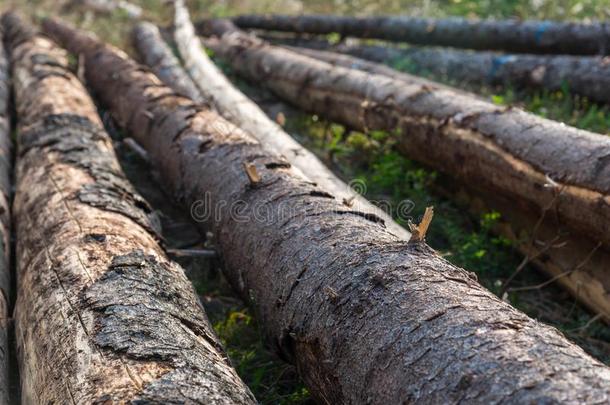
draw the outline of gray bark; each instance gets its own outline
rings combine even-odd
[[[191,403],[254,404],[254,398],[232,368],[182,268],[167,258],[159,243],[157,220],[148,205],[134,190],[122,172],[113,150],[111,139],[105,132],[94,105],[83,86],[68,68],[67,54],[45,37],[37,35],[14,14],[6,14],[2,21],[10,44],[18,119],[18,156],[16,168],[15,220],[17,235],[18,294],[15,312],[17,350],[21,374],[22,400],[25,404],[136,403]]]
[[[175,91],[184,96],[188,97],[197,102],[203,102],[204,99],[194,82],[182,67],[178,59],[163,39],[159,30],[154,24],[147,22],[141,22],[135,26],[132,35],[133,44],[143,64],[149,66],[162,81],[172,87]]]
[[[477,194],[475,190],[471,199],[476,201],[485,200],[483,213],[491,209],[501,212],[505,223],[497,229],[503,236],[513,241],[518,250],[540,269],[549,275],[573,294],[575,298],[587,306],[595,313],[604,315],[606,320],[610,322],[610,302],[606,285],[610,282],[607,272],[610,254],[607,250],[596,249],[596,243],[579,235],[563,235],[560,241],[547,246],[548,242],[557,237],[558,231],[551,214],[545,213],[549,218],[538,225],[537,229],[533,229],[535,224],[539,222],[540,212],[531,212],[531,209],[525,210],[513,201],[512,195],[499,196],[494,193]],[[410,83],[417,83],[419,78],[399,72],[385,66],[346,55],[331,52],[298,48],[298,53],[338,66],[346,67],[387,76]],[[465,186],[469,189],[474,188],[466,182]],[[481,206],[479,202],[473,206]],[[531,243],[532,239],[538,242]]]
[[[388,213],[373,205],[336,176],[313,154],[297,142],[275,122],[268,118],[258,106],[237,89],[231,83],[206,55],[199,39],[196,35],[187,10],[182,1],[177,1],[175,19],[175,40],[179,52],[201,92],[205,95],[204,99],[224,117],[251,134],[266,148],[283,155],[288,163],[303,172],[303,177],[316,183],[355,210],[365,210],[374,213],[384,220],[388,228],[403,240],[411,238],[409,232],[394,221]],[[158,52],[158,61],[165,60],[161,65],[169,66],[175,59],[168,48],[164,46],[160,35],[155,35],[155,43],[142,43],[137,47],[141,53],[151,54],[165,47],[164,57]],[[180,73],[169,74],[169,70],[156,68],[159,64],[151,66],[154,71],[164,83],[175,89],[174,84],[178,82],[173,78]],[[174,71],[183,70],[179,65],[175,65]],[[148,36],[152,41],[153,35]]]
[[[240,27],[300,33],[321,34],[337,33],[345,37],[374,38],[423,45],[434,45],[473,49],[503,50],[511,52],[569,54],[583,55],[590,54],[607,54],[610,41],[610,25],[604,22],[582,23],[543,21],[493,20],[471,20],[459,18],[436,19],[399,16],[365,17],[349,17],[326,15],[307,15],[297,16],[275,15],[245,15],[232,19]]]
[[[296,366],[313,394],[321,403],[440,403],[466,401],[473,403],[508,402],[602,402],[610,400],[610,369],[592,359],[554,329],[535,322],[478,285],[471,274],[446,262],[422,242],[406,243],[389,233],[378,218],[365,212],[350,211],[329,194],[302,179],[291,167],[275,165],[279,157],[264,150],[253,138],[208,109],[176,95],[119,51],[54,20],[44,21],[45,31],[73,52],[84,55],[88,82],[117,118],[148,151],[172,193],[187,207],[206,198],[208,207],[220,207],[220,216],[199,218],[201,227],[213,233],[225,263],[225,271],[232,284],[253,305],[270,346]],[[242,167],[255,167],[260,180],[252,184]],[[260,206],[276,216],[258,217]],[[230,213],[238,201],[240,221]]]
[[[472,84],[507,85],[544,88],[553,91],[563,89],[566,85],[570,92],[584,96],[592,100],[605,103],[610,102],[610,94],[606,91],[610,86],[610,59],[603,57],[569,56],[547,56],[520,54],[500,54],[492,52],[478,52],[444,49],[413,48],[400,49],[375,45],[358,45],[340,44],[333,46],[328,43],[324,50],[344,53],[357,57],[388,64],[398,61],[406,63],[418,72],[426,72]],[[390,68],[351,59],[354,68],[398,78],[399,73]],[[316,50],[303,50],[299,47],[310,47],[320,50],[323,46],[323,41],[315,41],[309,46],[307,40],[298,40],[298,49],[292,48],[295,52],[302,52],[311,57],[325,57]]]
[[[397,132],[399,150],[407,156],[455,177],[465,184],[477,189],[484,195],[502,195],[515,201],[514,208],[539,214],[550,205],[556,233],[579,239],[589,239],[594,246],[599,241],[609,247],[610,211],[609,196],[610,186],[605,173],[610,174],[610,138],[569,127],[516,109],[499,107],[464,93],[422,84],[419,80],[411,81],[406,74],[399,80],[333,65],[281,48],[271,46],[239,31],[228,21],[217,21],[208,27],[222,36],[211,48],[229,63],[236,72],[249,79],[262,83],[280,97],[303,109],[363,131],[378,130]],[[595,270],[597,279],[586,294],[576,294],[596,311],[610,316],[609,284],[606,273],[607,263]]]
[[[0,34],[0,403],[9,404],[8,369],[9,351],[7,331],[9,326],[11,293],[10,257],[11,253],[10,242],[11,223],[10,214],[11,188],[11,170],[12,166],[11,147],[11,134],[9,110],[10,90],[9,66],[2,39]]]

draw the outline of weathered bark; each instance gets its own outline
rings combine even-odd
[[[475,281],[470,273],[449,264],[423,243],[405,243],[387,231],[379,219],[369,213],[349,211],[338,200],[301,178],[290,166],[277,164],[279,157],[264,150],[254,139],[207,108],[176,95],[119,51],[58,22],[46,20],[44,30],[74,52],[85,56],[87,80],[122,125],[130,129],[158,166],[170,190],[187,206],[202,200],[219,210],[215,216],[199,216],[201,226],[213,233],[224,260],[226,273],[233,286],[251,301],[270,345],[295,364],[315,397],[322,403],[356,403],[455,402],[462,399],[471,403],[560,401],[569,402],[610,400],[610,370],[594,360],[552,328],[537,323],[494,296]],[[250,184],[242,166],[255,167],[260,180]],[[268,215],[261,219],[261,206]]]
[[[10,212],[11,178],[10,174],[12,165],[10,130],[9,105],[10,95],[9,67],[1,35],[0,36],[0,403],[5,404],[10,403],[9,398],[8,375],[9,350],[7,333],[9,324],[9,314],[11,291],[10,257],[11,253],[10,244],[10,235],[11,227]]]
[[[156,219],[147,203],[138,195],[124,176],[92,101],[79,81],[68,70],[67,54],[46,38],[36,35],[13,14],[8,14],[2,20],[11,45],[11,54],[18,118],[18,155],[16,171],[17,186],[14,206],[17,236],[18,294],[15,312],[17,349],[21,373],[23,404],[63,403],[255,403],[253,397],[231,366],[182,268],[168,259],[158,243]]]
[[[207,56],[190,20],[189,14],[182,0],[177,0],[175,4],[175,42],[188,70],[204,97],[222,116],[254,136],[265,148],[283,155],[289,163],[302,172],[306,178],[316,183],[355,210],[363,210],[373,213],[383,219],[390,230],[402,239],[407,240],[411,237],[409,232],[394,221],[390,214],[372,204],[336,176],[312,153],[298,143],[275,122],[269,119],[265,113],[252,101],[237,89],[231,83]],[[173,88],[174,81],[166,72],[153,68],[163,82]],[[166,60],[171,60],[172,56],[166,47]],[[153,49],[158,49],[163,45],[156,45]],[[162,40],[157,36],[157,42]]]
[[[210,22],[210,28],[220,34],[225,33],[212,49],[229,62],[234,70],[248,78],[262,83],[280,97],[304,109],[361,130],[383,130],[398,132],[398,147],[407,156],[431,166],[452,176],[488,195],[500,194],[515,201],[515,208],[539,214],[549,206],[557,234],[592,240],[593,246],[599,241],[610,247],[610,159],[610,138],[565,126],[512,108],[506,109],[462,93],[421,84],[404,76],[399,80],[332,65],[280,48],[271,46],[237,30],[227,21]],[[585,295],[581,290],[578,296],[597,311],[610,316],[610,281],[606,275],[607,263],[596,269],[596,281]]]
[[[407,49],[398,49],[379,46],[339,44],[336,48],[329,44],[327,50],[339,52],[384,63],[392,63],[398,60],[411,66],[418,71],[428,72],[458,80],[465,83],[494,85],[498,84],[545,88],[552,91],[563,89],[566,85],[572,93],[582,95],[599,102],[610,103],[610,94],[606,91],[610,86],[610,58],[577,56],[545,56],[521,54],[504,55],[491,52],[478,52],[444,49],[411,48]],[[334,55],[319,49],[323,42],[317,41],[310,45],[318,49],[289,48],[294,51],[335,64],[384,75],[400,79],[401,73],[387,67],[349,57]],[[307,41],[299,41],[300,45],[307,47]]]
[[[157,26],[148,22],[141,22],[135,26],[132,35],[133,44],[143,64],[149,66],[161,80],[181,95],[188,97],[197,102],[203,102],[204,100],[196,85],[182,67],[179,60],[173,53],[169,46],[165,43]]]
[[[312,41],[295,38],[295,41],[289,41],[279,40],[282,46],[294,52],[337,66],[354,69],[369,73],[383,75],[391,78],[408,82],[436,88],[441,88],[457,92],[465,92],[436,82],[403,72],[398,71],[390,67],[386,66],[357,57],[352,56],[348,50],[356,47],[340,44],[333,46],[327,41]],[[209,38],[204,41],[211,48],[219,47],[217,38]],[[476,94],[469,93],[471,97],[478,97]],[[390,62],[385,59],[380,62]],[[364,48],[364,46],[358,48]]]
[[[246,15],[233,18],[234,23],[240,27],[300,33],[321,34],[337,33],[345,37],[371,38],[425,45],[435,45],[474,49],[502,50],[512,52],[570,54],[582,55],[589,54],[604,54],[609,51],[610,25],[604,22],[588,23],[554,22],[550,21],[486,20],[471,20],[460,18],[434,19],[401,16],[363,17],[353,17],[322,15],[287,16],[283,15]]]
[[[602,314],[606,322],[610,322],[610,301],[607,294],[610,289],[610,278],[607,273],[607,263],[610,263],[610,253],[606,250],[597,248],[597,243],[578,235],[561,235],[561,239],[557,239],[559,232],[552,213],[552,207],[544,214],[545,220],[541,221],[542,214],[529,209],[525,210],[513,202],[511,196],[501,196],[494,193],[477,193],[476,187],[466,183],[459,187],[459,192],[451,197],[470,201],[471,210],[479,214],[494,210],[502,213],[502,219],[495,229],[499,234],[512,241],[515,247],[534,265],[571,292],[573,296],[597,314]],[[353,57],[332,52],[313,50],[299,48],[297,52],[334,65],[353,68],[373,73],[384,74],[395,79],[416,82],[418,78],[375,63],[365,61]],[[215,39],[211,38],[208,43],[213,47]]]

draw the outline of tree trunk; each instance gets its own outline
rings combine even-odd
[[[327,41],[313,41],[296,38],[293,40],[280,39],[276,37],[270,40],[277,41],[284,47],[295,53],[299,53],[308,57],[326,62],[333,65],[359,70],[369,73],[383,75],[397,80],[401,80],[410,83],[417,83],[421,85],[450,90],[456,92],[465,92],[421,77],[398,71],[388,66],[366,60],[369,58],[351,56],[350,50],[354,48],[383,48],[375,46],[353,46],[342,44],[332,45]],[[217,38],[214,37],[203,40],[209,48],[215,48],[219,46]],[[391,60],[382,59],[378,62],[386,63],[391,62]],[[400,52],[391,48],[387,48],[389,52]],[[472,93],[467,93],[472,97],[479,97]]]
[[[15,220],[17,232],[18,295],[15,313],[18,355],[21,372],[23,404],[100,403],[255,403],[254,398],[232,368],[182,268],[168,259],[158,243],[157,224],[151,209],[127,181],[114,154],[110,137],[105,133],[94,104],[79,81],[69,72],[67,54],[44,37],[36,35],[12,13],[2,19],[10,42],[18,118],[18,155],[16,173]]]
[[[234,23],[242,28],[250,28],[298,33],[323,34],[337,33],[344,37],[370,38],[424,45],[434,45],[473,49],[485,49],[529,53],[574,54],[579,55],[607,53],[610,36],[610,25],[604,22],[596,23],[578,23],[545,21],[491,20],[471,20],[459,18],[435,19],[400,16],[382,17],[351,17],[324,15],[287,16],[283,15],[246,15],[233,18]]]
[[[568,264],[562,262],[552,276],[574,269],[572,260],[582,261],[598,241],[610,247],[610,159],[610,138],[576,129],[526,113],[517,109],[499,107],[469,95],[408,80],[408,74],[399,80],[332,65],[280,48],[271,46],[237,30],[227,21],[216,21],[209,26],[223,37],[211,48],[229,63],[236,72],[248,78],[262,83],[280,97],[306,110],[363,131],[382,130],[398,133],[398,148],[405,155],[453,176],[487,196],[501,195],[514,201],[514,208],[539,216],[547,210],[557,235],[593,241],[584,244],[585,252],[573,256]],[[578,292],[579,298],[610,319],[610,281],[607,275],[607,261],[594,269],[596,282],[588,286],[571,285],[572,292],[582,287],[589,293]],[[588,261],[590,266],[599,262],[598,258]],[[570,278],[563,278],[562,283],[571,284]]]
[[[2,39],[0,34],[0,403],[9,404],[8,369],[9,356],[8,333],[10,313],[11,287],[10,261],[11,249],[10,237],[11,225],[10,212],[11,190],[11,169],[12,165],[11,148],[11,133],[9,111],[10,89],[9,66]]]
[[[97,40],[57,22],[45,20],[45,31],[73,51],[84,56],[88,81],[117,118],[148,151],[174,195],[188,207],[203,202],[215,215],[195,215],[203,228],[213,233],[223,256],[227,276],[237,290],[253,304],[270,346],[295,364],[313,394],[321,403],[356,403],[455,402],[463,399],[471,403],[560,401],[573,402],[610,400],[610,370],[584,353],[555,330],[530,319],[480,286],[471,274],[446,262],[420,241],[403,242],[387,231],[377,216],[348,209],[333,197],[300,177],[291,167],[275,164],[282,159],[266,151],[248,135],[205,107],[175,95],[152,75],[109,46],[103,47]]]
[[[410,238],[409,232],[394,221],[389,213],[373,205],[358,193],[358,184],[354,185],[353,189],[336,176],[312,153],[302,146],[289,135],[276,123],[270,120],[259,107],[236,88],[231,83],[206,55],[199,39],[196,35],[187,10],[182,1],[176,1],[175,6],[175,41],[181,56],[205,99],[225,118],[254,136],[265,148],[283,155],[288,162],[303,173],[303,177],[314,182],[356,210],[363,210],[374,213],[385,221],[387,227],[400,238],[406,240]],[[158,60],[166,60],[160,65],[169,66],[174,58],[168,47],[164,45],[160,36],[156,35],[155,45],[143,43],[136,48],[149,54],[158,49],[165,49],[164,56],[154,56]],[[164,83],[173,88],[176,81],[167,69],[158,69],[153,64],[152,68]],[[152,32],[147,38],[153,38]],[[176,69],[183,70],[177,65]]]
[[[159,30],[154,24],[147,22],[140,22],[134,28],[132,38],[134,47],[143,64],[149,66],[162,81],[173,88],[176,92],[197,102],[205,101],[196,85],[182,67],[178,59],[163,39]]]
[[[544,88],[553,91],[560,90],[567,86],[570,92],[581,95],[602,103],[610,103],[610,94],[606,91],[610,86],[610,59],[602,57],[564,56],[544,56],[520,54],[503,55],[491,52],[476,52],[446,49],[431,49],[421,48],[399,49],[372,45],[355,45],[339,44],[336,48],[328,43],[327,50],[336,51],[360,58],[369,59],[383,63],[390,64],[398,61],[412,67],[418,72],[427,72],[461,81],[465,83],[497,85],[497,84]],[[357,69],[394,77],[403,74],[390,68],[373,63],[347,57],[343,63],[337,63],[341,56],[329,57],[328,53],[319,49],[322,45],[322,41],[316,41],[310,45],[318,49],[289,48],[293,51],[330,62],[335,58],[335,64],[343,65],[351,62]],[[307,47],[307,41],[300,40],[299,45]]]
[[[511,196],[502,196],[492,193],[481,194],[467,182],[451,197],[472,202],[472,210],[480,214],[494,210],[502,213],[502,218],[495,231],[512,241],[516,247],[528,262],[550,275],[551,279],[558,282],[595,313],[603,315],[606,322],[610,321],[610,301],[607,296],[610,285],[610,278],[607,273],[607,263],[610,263],[610,254],[607,250],[599,249],[595,242],[577,235],[571,236],[563,235],[560,241],[555,239],[559,233],[552,214],[549,209],[543,213],[524,210],[513,202]],[[338,66],[347,67],[371,73],[381,74],[411,83],[420,80],[418,77],[409,75],[378,64],[353,57],[332,52],[298,48],[298,53]],[[216,39],[211,38],[205,42],[213,48],[218,46]],[[506,282],[505,289],[510,289],[510,283]],[[546,217],[541,222],[541,214]]]

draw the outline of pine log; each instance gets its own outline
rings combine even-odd
[[[496,230],[503,236],[511,240],[520,252],[532,263],[570,291],[574,297],[591,309],[594,313],[603,315],[606,322],[610,322],[610,301],[607,296],[610,286],[610,278],[607,273],[610,254],[607,249],[597,249],[598,243],[580,235],[561,235],[560,239],[556,239],[560,233],[552,213],[526,210],[513,202],[511,196],[504,196],[493,193],[478,194],[476,188],[469,184],[463,184],[468,199],[475,202],[473,209],[480,207],[479,213],[487,212],[491,209],[502,213],[503,219]],[[354,57],[333,52],[298,48],[298,53],[326,62],[332,65],[346,67],[387,76],[410,83],[417,82],[417,77],[394,70],[388,67]],[[541,216],[545,216],[545,220],[541,220]],[[554,240],[553,244],[548,242]],[[506,288],[510,287],[507,283]]]
[[[401,16],[356,17],[325,15],[304,15],[298,16],[276,15],[244,15],[232,19],[238,27],[297,33],[324,34],[338,33],[343,37],[371,38],[422,45],[433,45],[482,50],[499,50],[511,52],[585,55],[590,54],[605,54],[609,51],[610,35],[610,25],[605,22],[583,23],[527,20],[473,20],[458,18],[435,19]]]
[[[2,17],[10,45],[18,121],[15,210],[18,293],[15,312],[17,350],[20,368],[23,404],[132,403],[182,403],[255,404],[254,398],[231,366],[182,268],[168,259],[159,244],[158,226],[152,209],[135,191],[125,177],[114,153],[111,139],[104,130],[93,103],[82,84],[69,72],[67,54],[45,37],[37,35],[13,13]]]
[[[225,262],[225,272],[232,285],[253,305],[269,345],[288,360],[295,363],[314,397],[322,403],[439,403],[465,401],[470,403],[559,401],[574,402],[610,400],[610,370],[565,339],[560,333],[527,317],[480,286],[469,272],[455,267],[434,253],[424,242],[403,242],[389,232],[375,215],[348,210],[331,195],[304,180],[290,167],[276,164],[281,158],[264,150],[256,140],[206,107],[175,95],[153,75],[110,46],[54,20],[44,20],[45,32],[85,59],[87,80],[117,119],[146,148],[170,190],[186,207],[205,200],[207,207],[218,208],[214,216],[197,216],[203,229],[212,232]],[[260,180],[251,183],[243,167],[255,168]],[[271,215],[260,217],[261,206]],[[233,208],[239,203],[238,217]]]
[[[204,99],[196,85],[187,73],[182,67],[180,62],[173,52],[163,39],[161,33],[155,24],[147,22],[140,22],[134,28],[132,34],[132,42],[142,63],[150,67],[161,80],[180,94],[193,100],[202,103]]]
[[[438,76],[450,78],[467,84],[510,85],[527,88],[542,88],[552,91],[567,89],[572,93],[581,95],[598,102],[610,103],[610,94],[606,91],[610,86],[610,57],[555,55],[503,54],[492,52],[477,52],[447,49],[416,48],[400,49],[375,45],[357,45],[339,44],[335,47],[330,44],[322,50],[323,42],[315,41],[309,46],[307,40],[298,40],[299,48],[289,48],[298,53],[331,62],[327,51],[341,52],[359,58],[368,59],[387,64],[398,62],[411,66],[417,72],[433,73]],[[352,67],[373,73],[384,74],[393,78],[402,73],[387,67],[364,61],[347,57],[343,64],[351,63]],[[335,62],[341,57],[335,56]],[[301,47],[314,48],[305,50]]]
[[[0,403],[5,404],[10,403],[9,398],[8,371],[9,356],[8,333],[10,313],[11,291],[11,274],[10,267],[11,245],[10,237],[11,227],[10,209],[11,193],[11,171],[12,165],[10,115],[9,111],[10,93],[9,64],[3,44],[2,35],[0,35]]]
[[[411,237],[409,232],[394,221],[389,213],[367,201],[358,191],[358,187],[350,187],[335,175],[312,153],[298,143],[275,122],[269,119],[265,113],[251,100],[238,90],[215,65],[206,54],[190,20],[189,14],[182,0],[177,0],[175,4],[175,40],[179,52],[189,73],[205,98],[222,116],[252,135],[265,147],[284,156],[287,162],[303,173],[303,177],[316,183],[353,209],[371,212],[383,219],[390,230],[402,239],[407,240]],[[152,68],[165,84],[174,88],[172,77],[166,70]],[[137,46],[139,50],[150,49],[149,54],[154,49],[160,49],[163,45]],[[166,46],[165,65],[169,65],[172,56]],[[157,35],[157,42],[163,40]]]
[[[518,109],[500,107],[461,92],[423,85],[418,81],[407,80],[407,76],[397,79],[332,65],[282,48],[271,46],[238,30],[228,21],[209,22],[209,29],[222,37],[211,48],[238,73],[249,79],[262,83],[281,98],[303,109],[360,130],[383,130],[398,134],[398,149],[407,156],[448,174],[488,196],[501,195],[514,201],[514,208],[540,216],[542,212],[550,211],[557,236],[589,240],[584,246],[595,246],[600,241],[607,249],[610,245],[610,138],[573,128],[526,113]],[[602,261],[589,285],[573,284],[569,277],[562,280],[582,300],[597,312],[610,317],[610,281],[607,276],[608,265]],[[575,269],[572,262],[561,264],[554,273]],[[586,253],[573,256],[582,260]]]

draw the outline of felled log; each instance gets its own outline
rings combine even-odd
[[[9,107],[10,93],[9,66],[2,39],[0,34],[0,403],[6,404],[10,403],[9,398],[8,374],[9,350],[7,333],[9,325],[9,304],[11,295],[10,254],[11,256],[10,239],[11,224],[10,213],[11,178],[11,148]]]
[[[175,4],[175,41],[181,57],[187,69],[206,100],[224,117],[255,137],[264,147],[281,154],[286,158],[287,163],[292,165],[302,172],[304,177],[316,183],[353,209],[369,211],[383,219],[390,230],[402,239],[407,240],[411,237],[409,232],[394,221],[390,214],[368,202],[365,198],[332,173],[315,155],[302,146],[289,135],[275,122],[269,119],[265,113],[252,101],[237,89],[231,83],[207,56],[190,20],[189,14],[182,0],[177,0]],[[174,85],[179,82],[174,78],[180,73],[170,73],[182,69],[175,65],[176,61],[158,33],[154,33],[154,28],[148,26],[146,35],[138,35],[142,38],[148,38],[148,42],[141,41],[136,47],[144,60],[155,59],[162,62],[149,64],[164,83],[180,92],[180,88]],[[175,66],[170,70],[161,66]],[[160,49],[164,49],[162,57]]]
[[[180,94],[198,102],[203,102],[204,100],[196,85],[190,77],[181,66],[180,62],[173,52],[163,39],[159,30],[156,25],[148,22],[140,22],[134,28],[132,34],[132,42],[143,64],[149,66],[161,80]]]
[[[409,157],[455,177],[465,184],[489,196],[501,195],[514,201],[514,207],[540,215],[547,210],[558,235],[591,240],[594,247],[598,241],[610,247],[610,177],[610,138],[573,128],[529,114],[515,108],[503,108],[463,93],[421,84],[417,81],[399,80],[332,65],[285,49],[271,46],[238,30],[227,20],[209,23],[210,30],[222,36],[213,50],[230,64],[234,71],[249,79],[262,83],[281,98],[303,109],[363,131],[384,130],[397,134],[399,150]],[[595,282],[588,287],[572,283],[568,277],[561,280],[582,300],[599,312],[610,315],[609,285],[605,265],[598,268]],[[565,271],[575,270],[569,265]],[[584,256],[572,259],[582,261]]]
[[[607,322],[610,321],[610,302],[607,288],[608,282],[607,265],[610,261],[610,253],[604,249],[600,249],[597,243],[579,235],[560,234],[551,211],[552,207],[541,212],[536,210],[524,209],[515,204],[512,197],[488,193],[481,195],[473,185],[467,183],[457,188],[457,194],[451,194],[453,198],[470,201],[473,212],[480,214],[491,210],[501,212],[503,217],[495,230],[513,243],[516,248],[524,257],[524,261],[532,264],[552,277],[548,280],[557,282],[570,291],[575,298],[588,307],[596,314],[601,314]],[[295,50],[299,53],[330,64],[388,76],[409,83],[421,83],[421,78],[393,70],[389,67],[350,56],[326,51],[299,48]],[[205,41],[212,48],[218,47],[216,39],[212,38]],[[510,281],[506,280],[503,290],[511,290]]]
[[[473,402],[602,401],[610,399],[610,370],[583,352],[554,329],[532,320],[480,286],[469,273],[453,266],[435,254],[422,240],[403,242],[387,231],[380,219],[369,213],[349,210],[332,195],[306,181],[291,167],[276,164],[282,161],[277,155],[267,152],[253,138],[212,111],[176,95],[152,75],[117,50],[54,20],[44,21],[45,31],[72,51],[85,57],[87,80],[119,121],[146,148],[168,187],[187,208],[205,200],[205,206],[215,208],[215,215],[198,215],[199,224],[214,235],[224,260],[226,275],[236,289],[253,304],[269,345],[285,358],[295,363],[314,397],[322,403],[336,403]],[[268,215],[261,218],[261,206]]]
[[[459,50],[420,48],[399,49],[373,45],[355,45],[339,44],[336,48],[329,44],[326,51],[335,51],[366,59],[372,59],[378,62],[390,64],[396,61],[407,64],[419,72],[427,72],[457,80],[463,83],[497,85],[497,84],[544,88],[553,91],[560,90],[567,86],[570,92],[584,96],[592,100],[605,103],[610,102],[610,96],[606,90],[610,85],[610,58],[562,55],[558,56],[554,55],[500,54],[492,52],[472,52]],[[334,55],[335,62],[344,58],[344,66],[351,62],[354,68],[370,72],[383,74],[393,77],[402,74],[390,68],[348,57]],[[319,40],[311,45],[319,50],[309,49],[305,50],[292,48],[294,52],[301,52],[309,56],[332,62],[333,55],[318,49],[323,45]],[[301,40],[298,44],[307,47],[307,41]]]
[[[10,43],[19,131],[16,173],[15,219],[17,234],[17,252],[18,294],[15,313],[17,347],[24,403],[188,403],[192,402],[254,404],[254,398],[231,366],[182,268],[168,259],[159,244],[156,221],[152,210],[125,178],[92,101],[83,86],[68,69],[67,54],[43,36],[35,35],[16,15],[8,14],[2,20]]]
[[[590,54],[607,54],[610,36],[610,26],[604,22],[590,23],[581,23],[525,20],[472,20],[460,18],[435,19],[401,16],[355,17],[324,15],[305,15],[297,16],[275,15],[245,15],[234,18],[233,22],[239,27],[298,33],[319,34],[337,33],[344,37],[373,38],[422,45],[433,45],[473,49],[503,50],[511,52],[565,54],[585,55]]]

